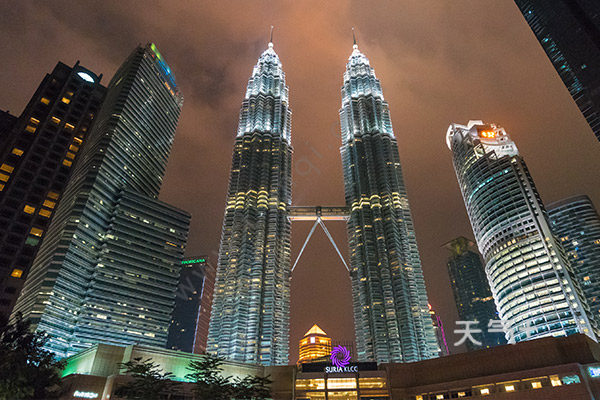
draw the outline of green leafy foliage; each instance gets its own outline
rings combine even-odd
[[[119,363],[120,367],[125,370],[124,372],[131,377],[130,381],[123,385],[119,386],[115,392],[116,396],[129,400],[158,400],[169,399],[180,383],[173,381],[174,375],[169,372],[162,372],[159,366],[150,359],[143,360],[139,357],[125,363]]]
[[[53,354],[43,348],[48,339],[44,332],[31,332],[30,323],[24,319],[18,314],[13,323],[4,325],[0,330],[0,400],[54,399],[59,397],[61,393],[61,372],[64,367],[64,362],[57,360]]]

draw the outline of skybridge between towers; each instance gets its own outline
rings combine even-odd
[[[298,221],[315,221],[292,267],[292,273],[295,268],[309,241],[318,226],[320,226],[323,230],[335,249],[338,255],[348,272],[350,271],[346,261],[343,256],[329,231],[323,221],[347,221],[349,217],[349,211],[348,207],[334,207],[312,206],[290,206],[288,217],[291,222]]]

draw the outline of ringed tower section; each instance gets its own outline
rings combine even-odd
[[[226,359],[268,365],[283,365],[288,363],[289,343],[290,269],[290,222],[288,212],[291,202],[291,112],[288,101],[288,89],[281,63],[271,41],[260,57],[249,80],[239,116],[239,125],[234,146],[222,233],[212,312],[208,340],[208,351]]]
[[[397,143],[392,127],[388,104],[384,98],[381,86],[367,58],[358,48],[356,42],[347,63],[342,90],[342,105],[340,111],[342,142],[341,150],[345,187],[345,199],[350,212],[347,224],[351,265],[350,270],[358,357],[360,361],[393,362],[410,362],[437,357],[439,352],[433,325],[429,312],[427,296],[412,218],[401,168]]]

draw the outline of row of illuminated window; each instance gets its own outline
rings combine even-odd
[[[358,387],[361,389],[383,389],[387,387],[386,382],[386,378],[382,377],[362,377],[358,378],[358,383],[356,378],[333,378],[297,379],[295,382],[295,389],[304,391],[311,390],[325,390],[325,385],[327,386],[327,390],[336,389],[355,389]]]
[[[556,387],[566,385],[578,384],[582,382],[579,374],[561,376],[555,375],[519,380],[503,382],[485,385],[480,385],[474,386],[468,389],[446,391],[442,393],[430,393],[417,395],[411,399],[416,400],[441,400],[459,398],[482,397],[502,393],[507,393],[540,389],[546,387]]]

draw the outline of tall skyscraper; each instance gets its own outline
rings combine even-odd
[[[165,347],[189,224],[190,214],[157,200],[183,100],[170,69],[153,43],[135,49],[115,74],[109,85],[106,97],[59,204],[14,310],[30,320],[33,328],[47,332],[50,337],[46,347],[60,356],[70,355],[97,342],[120,344],[138,343]]]
[[[0,147],[0,240],[0,313],[8,317],[15,303],[52,218],[54,209],[61,199],[83,141],[105,95],[106,88],[100,84],[101,77],[76,63],[72,68],[59,62],[53,70],[44,78],[18,120],[9,119],[6,123],[12,125],[2,135]]]
[[[332,349],[332,340],[316,323],[310,330],[306,332],[302,339],[299,342],[299,357],[298,364],[314,361],[326,361],[330,356]]]
[[[589,124],[596,137],[600,140],[600,3],[596,0],[515,0],[516,3],[572,97]]]
[[[289,351],[290,253],[290,224],[288,210],[291,203],[291,113],[282,65],[271,44],[268,48],[262,53],[250,77],[240,113],[238,129],[234,147],[231,172],[226,203],[212,313],[209,331],[208,351],[230,360],[275,365],[287,364]]]
[[[430,313],[431,318],[433,323],[435,333],[438,347],[440,356],[446,356],[450,355],[450,351],[448,345],[446,337],[445,327],[441,318],[430,305],[429,307]]]
[[[447,263],[447,267],[459,317],[461,321],[477,321],[476,329],[481,330],[481,333],[473,334],[474,338],[482,345],[478,345],[471,341],[464,342],[469,351],[506,344],[506,340],[503,332],[489,332],[490,321],[499,319],[490,287],[487,278],[483,261],[473,242],[464,237],[458,237],[443,246],[451,252]]]
[[[589,314],[589,308],[562,247],[551,231],[546,212],[532,178],[515,144],[503,128],[493,124],[485,124],[480,121],[470,121],[467,126],[452,124],[448,129],[446,137],[447,145],[452,152],[455,171],[479,249],[486,262],[486,272],[499,315],[504,325],[507,341],[511,343],[548,336],[558,336],[582,333],[596,340],[595,325]]]
[[[411,362],[439,356],[433,324],[429,314],[428,301],[411,213],[402,174],[397,144],[392,128],[388,105],[383,96],[381,86],[366,56],[355,46],[347,63],[342,90],[342,104],[340,112],[342,140],[341,150],[345,187],[345,196],[350,215],[347,226],[350,246],[351,276],[358,359],[362,361],[391,362]]]
[[[206,344],[214,284],[214,269],[207,262],[206,257],[185,258],[181,263],[182,267],[176,295],[175,306],[169,332],[167,347],[171,349],[187,352],[206,353]]]
[[[600,322],[600,217],[589,196],[582,195],[565,199],[551,204],[547,207],[552,229],[561,242],[565,250],[589,305],[594,319]]]

